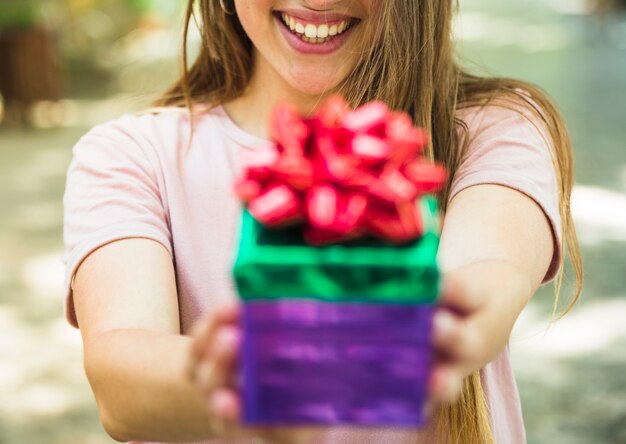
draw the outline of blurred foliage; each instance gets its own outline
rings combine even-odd
[[[0,65],[4,64],[5,80],[2,94],[7,94],[7,90],[17,94],[19,80],[28,77],[18,71],[27,67],[38,66],[39,73],[53,73],[65,87],[57,86],[68,96],[90,97],[119,89],[117,83],[122,82],[129,89],[137,89],[136,83],[145,84],[146,80],[133,83],[128,80],[138,76],[131,70],[157,63],[166,58],[176,60],[179,43],[180,13],[185,2],[181,0],[0,0],[0,49]],[[38,39],[38,45],[48,47],[46,61],[27,43]]]
[[[23,27],[31,26],[37,23],[39,19],[38,8],[40,1],[30,0],[2,0],[0,7],[2,11],[0,15],[0,31],[4,28]]]
[[[119,38],[137,26],[144,19],[149,16],[154,20],[158,20],[170,25],[172,19],[178,17],[177,12],[183,2],[174,0],[0,0],[0,30],[8,28],[42,26],[54,31],[62,37],[67,33],[72,33],[81,30],[93,38],[105,38],[112,39]]]

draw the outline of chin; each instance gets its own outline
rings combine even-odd
[[[316,73],[313,75],[309,72],[302,75],[290,76],[288,82],[292,88],[303,94],[315,96],[334,91],[338,88],[343,79],[342,77],[338,77],[336,72],[331,74],[325,73]]]
[[[320,96],[332,92],[336,89],[338,85],[334,84],[330,85],[326,83],[322,84],[308,85],[298,84],[292,85],[294,89],[298,90],[302,94],[310,96]]]

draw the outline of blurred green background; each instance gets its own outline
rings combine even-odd
[[[181,18],[179,0],[0,0],[0,283],[0,444],[35,443],[111,443],[99,425],[95,404],[83,373],[80,334],[66,325],[62,310],[62,194],[72,146],[91,126],[124,113],[142,109],[177,76]],[[553,96],[565,115],[574,140],[577,170],[572,206],[584,254],[587,281],[582,301],[565,319],[551,325],[552,286],[542,288],[520,318],[511,341],[512,356],[522,398],[529,443],[540,444],[626,443],[626,17],[622,0],[461,0],[461,13],[456,25],[460,57],[479,72],[516,77],[539,84]],[[573,278],[568,269],[564,294],[568,296]]]

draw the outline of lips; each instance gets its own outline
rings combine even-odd
[[[332,52],[341,47],[352,28],[360,21],[354,17],[333,13],[315,13],[307,11],[279,11],[274,14],[283,34],[292,47],[300,52],[324,54]]]
[[[326,17],[324,22],[320,23],[314,20],[310,20],[288,14],[290,13],[283,12],[280,17],[284,24],[294,33],[305,40],[310,39],[310,43],[321,43],[325,40],[341,34],[351,26],[355,22],[350,18],[344,18],[340,20],[331,20]]]

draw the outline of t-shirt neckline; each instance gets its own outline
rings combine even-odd
[[[226,111],[222,105],[217,105],[214,110],[223,118],[221,120],[227,136],[237,143],[246,148],[254,149],[254,148],[265,145],[271,141],[252,134],[244,130],[237,125]]]

